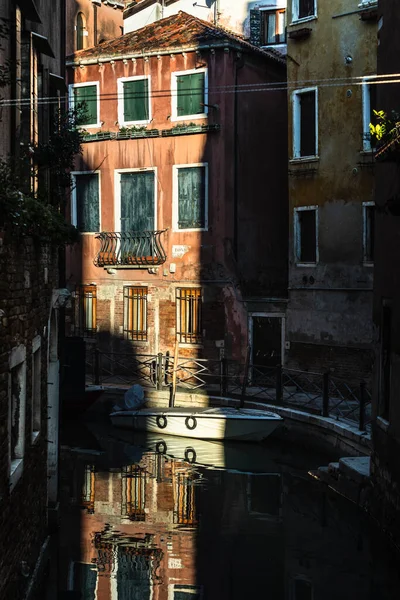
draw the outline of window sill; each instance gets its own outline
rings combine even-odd
[[[98,123],[94,124],[85,124],[78,126],[80,127],[80,131],[84,131],[86,129],[90,129],[99,128],[99,130],[102,126],[102,123]]]
[[[307,268],[311,267],[315,267],[319,264],[316,262],[312,262],[314,263],[308,262],[310,263],[304,262],[296,262],[295,265],[296,267]]]
[[[289,164],[294,165],[298,164],[311,163],[315,163],[319,162],[319,158],[318,154],[313,156],[305,157],[296,157],[289,160]]]
[[[145,126],[150,124],[152,120],[145,120],[141,121],[129,121],[131,122],[123,121],[119,121],[119,127],[122,128],[126,128],[140,126]]]
[[[203,349],[204,347],[205,346],[201,343],[180,342],[179,342],[178,347],[187,348],[194,348]]]
[[[317,15],[313,15],[311,16],[297,19],[293,19],[292,21],[289,25],[289,27],[297,26],[299,24],[312,21],[317,20]]]
[[[208,227],[204,228],[196,228],[178,229],[175,228],[171,231],[174,233],[187,233],[200,232],[200,233],[209,231],[208,230]]]
[[[12,491],[21,477],[22,476],[23,468],[23,459],[16,459],[11,461],[10,476],[10,492],[13,492]]]
[[[368,261],[364,261],[363,264],[364,267],[373,268],[374,266],[374,262]]]
[[[378,416],[376,420],[376,423],[383,431],[388,432],[390,425],[389,421],[387,420],[382,417]]]
[[[207,113],[203,113],[201,114],[192,115],[176,116],[172,116],[170,120],[171,120],[171,122],[183,121],[192,120],[205,119],[209,118]]]

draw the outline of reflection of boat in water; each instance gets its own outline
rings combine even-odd
[[[138,445],[144,449],[195,465],[218,469],[249,473],[276,473],[280,470],[273,459],[269,450],[258,444],[240,444],[233,442],[208,441],[194,438],[189,440],[182,437],[139,432],[130,432],[114,428],[108,428],[108,444],[124,444],[124,456],[129,456],[129,446],[137,454]]]
[[[222,407],[212,408],[144,408],[133,410],[121,410],[111,413],[110,418],[114,426],[137,431],[141,431],[200,439],[222,440],[260,441],[269,436],[282,422],[282,418],[274,413],[255,409]]]

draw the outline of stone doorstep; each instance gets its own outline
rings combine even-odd
[[[344,457],[339,460],[339,472],[344,475],[349,479],[358,483],[366,483],[370,480],[371,470],[371,461],[370,457],[366,456],[367,457]]]

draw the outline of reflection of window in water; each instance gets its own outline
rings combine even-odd
[[[151,573],[151,557],[147,554],[142,554],[130,547],[119,546],[117,552],[117,571],[116,576],[117,596],[118,600],[149,600],[152,598]]]
[[[144,469],[137,465],[130,465],[124,468],[123,475],[124,475],[123,479],[122,492],[123,496],[122,503],[122,512],[128,516],[131,520],[138,521],[145,521],[145,505],[146,483],[147,475],[145,469]]]
[[[97,597],[97,568],[93,565],[76,562],[71,565],[72,571],[71,576],[70,590],[78,593],[77,597],[83,600],[95,600]]]
[[[194,487],[195,477],[193,473],[178,472],[175,474],[174,497],[174,523],[181,524],[193,525],[197,523],[195,500],[195,491]]]
[[[281,513],[281,478],[280,474],[253,474],[248,476],[247,492],[248,496],[248,509],[250,513],[254,513],[272,517],[279,517]]]
[[[84,479],[82,493],[82,505],[87,508],[89,513],[94,514],[95,488],[95,469],[93,465],[85,465]]]
[[[292,589],[293,591],[291,600],[313,600],[313,590],[312,583],[307,579],[301,576],[294,578]]]
[[[169,585],[168,596],[168,600],[201,600],[203,597],[201,588],[198,586],[186,584],[173,584]]]

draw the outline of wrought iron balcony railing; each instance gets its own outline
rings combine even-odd
[[[102,232],[95,236],[101,243],[100,249],[94,261],[95,265],[100,267],[115,266],[130,266],[138,268],[149,268],[163,264],[166,260],[166,254],[161,242],[160,237],[166,230],[161,230],[157,231],[138,231],[116,232]]]

